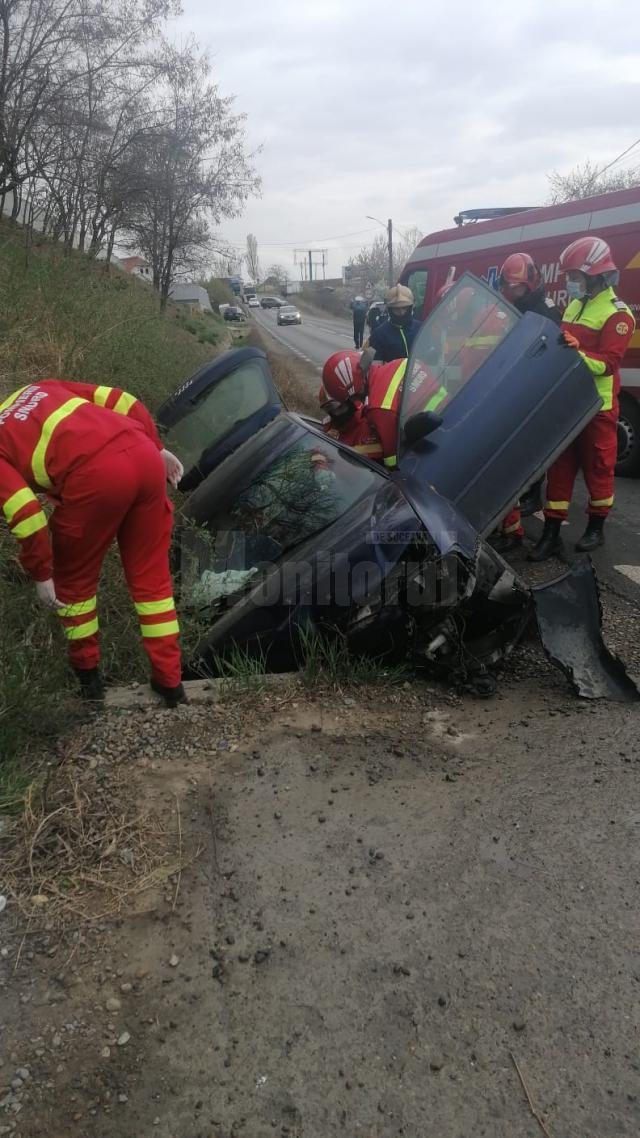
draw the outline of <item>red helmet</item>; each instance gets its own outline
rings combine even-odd
[[[596,236],[584,236],[571,243],[561,254],[559,264],[560,272],[579,271],[588,276],[592,276],[617,271],[617,267],[613,261],[609,245],[602,239]]]
[[[356,351],[340,351],[331,355],[324,364],[322,375],[322,381],[327,401],[345,402],[350,398],[364,394],[365,378],[360,366],[360,354]]]
[[[530,292],[539,288],[542,279],[540,271],[530,255],[520,252],[515,252],[508,256],[502,266],[499,277],[499,289],[512,288],[524,284]]]

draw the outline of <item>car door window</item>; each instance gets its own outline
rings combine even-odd
[[[401,427],[415,414],[427,410],[442,413],[509,333],[520,318],[518,312],[485,283],[466,273],[433,311],[423,325],[412,347],[404,385],[400,416]]]

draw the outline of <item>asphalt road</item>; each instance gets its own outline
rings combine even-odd
[[[640,606],[640,480],[618,478],[616,488],[616,505],[606,526],[607,543],[592,556],[599,576],[608,586],[631,602]],[[333,351],[353,347],[351,322],[330,316],[320,317],[303,314],[303,325],[277,327],[275,310],[251,309],[250,315],[262,329],[275,339],[280,347],[320,370],[324,362]],[[580,481],[577,486],[569,524],[562,529],[566,556],[569,561],[575,556],[573,547],[583,531],[586,521],[585,512],[586,490]],[[534,542],[540,532],[542,516],[526,522],[527,538]]]
[[[294,355],[313,365],[320,371],[327,358],[336,350],[354,348],[351,322],[331,316],[313,316],[303,313],[303,324],[279,327],[276,322],[276,309],[254,309],[246,309],[261,329],[267,332]]]

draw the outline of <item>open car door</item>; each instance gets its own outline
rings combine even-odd
[[[545,317],[530,312],[523,316],[484,282],[466,273],[428,317],[413,345],[405,377],[399,419],[399,469],[414,507],[420,513],[421,493],[429,484],[455,504],[482,536],[490,532],[531,483],[542,475],[602,405],[589,371],[576,351],[560,344],[558,327]]]
[[[203,481],[211,471],[239,446],[278,415],[281,409],[281,401],[272,378],[265,353],[252,346],[227,352],[206,365],[178,389],[160,408],[156,416],[167,446],[179,456],[186,471],[178,489],[184,492],[191,491]]]

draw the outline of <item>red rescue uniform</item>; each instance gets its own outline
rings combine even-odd
[[[573,300],[565,311],[561,328],[576,338],[581,356],[589,369],[602,400],[602,407],[573,443],[556,461],[548,472],[545,514],[547,518],[563,519],[567,516],[576,475],[581,468],[589,493],[588,514],[605,518],[614,502],[614,476],[617,453],[618,396],[620,387],[619,369],[635,329],[635,321],[626,304],[616,296],[613,288],[607,288],[589,300]]]
[[[386,467],[393,468],[397,465],[397,445],[399,412],[408,360],[403,359],[380,365],[372,364],[368,374],[368,392],[365,404],[365,414],[368,422],[374,426],[382,446],[383,462]],[[425,366],[419,362],[414,366],[410,384],[409,416],[424,411],[439,411],[448,398],[446,388],[442,387]]]
[[[172,508],[167,497],[162,445],[151,415],[135,397],[117,388],[52,380],[27,385],[0,403],[0,507],[12,533],[20,541],[22,566],[37,581],[54,580],[56,596],[63,606],[57,610],[67,638],[72,666],[90,670],[99,664],[97,586],[102,563],[113,538],[117,538],[126,579],[139,619],[143,643],[150,660],[153,679],[165,687],[176,687],[182,680],[178,629],[169,566]],[[45,493],[56,506],[48,522],[37,495]]]
[[[327,435],[338,440],[373,461],[383,462],[383,453],[380,439],[375,429],[365,415],[363,403],[354,401],[355,411],[351,418],[343,425],[338,426],[328,415],[323,421],[322,426]]]

